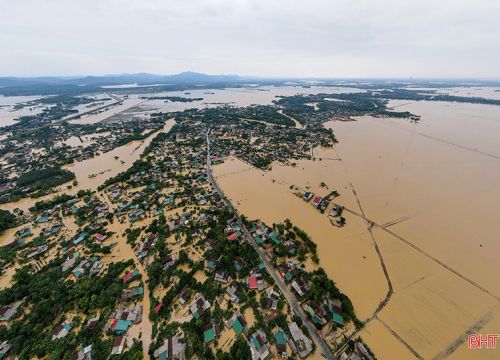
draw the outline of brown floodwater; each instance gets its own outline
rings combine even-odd
[[[146,147],[150,144],[153,138],[160,132],[169,132],[175,123],[174,119],[167,120],[163,129],[153,133],[143,140],[139,141],[134,141],[92,158],[62,167],[75,173],[76,178],[78,185],[67,190],[67,186],[72,184],[69,182],[61,186],[59,193],[76,194],[79,190],[86,189],[90,189],[94,190],[106,180],[126,170],[132,165],[134,161],[138,160]],[[0,205],[0,208],[11,211],[17,208],[26,211],[38,201],[45,200],[55,196],[55,194],[51,194],[35,199],[29,198],[25,198],[18,201]],[[0,243],[2,242],[0,235]]]
[[[259,218],[269,223],[282,221],[287,218],[310,234],[318,244],[320,264],[337,284],[352,300],[359,318],[363,320],[371,316],[388,291],[388,284],[374,246],[372,235],[379,247],[394,291],[388,303],[361,334],[380,359],[446,358],[469,359],[471,355],[461,337],[476,325],[476,332],[498,332],[500,321],[498,302],[500,295],[498,256],[500,249],[498,223],[500,211],[500,144],[500,108],[493,106],[450,103],[415,102],[391,102],[400,111],[407,110],[423,116],[419,124],[402,119],[365,117],[353,122],[331,122],[325,125],[334,130],[340,142],[334,149],[316,149],[315,154],[321,161],[300,160],[295,168],[274,165],[272,171],[264,173],[236,159],[230,159],[214,168],[218,183],[242,213],[252,219]],[[342,195],[334,200],[354,213],[345,212],[346,224],[343,228],[332,227],[326,214],[322,214],[293,194],[290,184],[324,195],[335,189]],[[474,359],[498,358],[498,351],[474,352]],[[364,216],[379,225],[369,231]],[[319,186],[323,181],[328,188]]]

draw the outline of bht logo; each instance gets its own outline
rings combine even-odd
[[[490,349],[495,349],[497,345],[497,341],[499,338],[499,334],[470,334],[468,337],[468,348],[471,349],[483,349],[481,348]]]

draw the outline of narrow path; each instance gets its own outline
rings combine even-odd
[[[495,306],[490,309],[487,313],[471,326],[461,335],[452,343],[444,350],[434,357],[433,360],[441,360],[446,358],[449,356],[464,343],[466,342],[469,335],[474,333],[478,333],[493,317],[498,308],[498,302]]]
[[[377,242],[373,234],[372,229],[372,224],[366,217],[360,200],[354,187],[352,183],[349,184],[357,202],[359,208],[361,212],[358,216],[364,219],[367,223],[367,229],[370,235],[376,253],[379,259],[380,264],[387,282],[388,290],[385,297],[381,301],[378,306],[369,318],[363,322],[363,325],[347,338],[341,346],[336,349],[336,352],[339,353],[348,345],[349,340],[355,339],[359,334],[373,319],[377,318],[377,316],[380,312],[389,302],[394,292],[392,283],[383,257]]]
[[[386,232],[407,245],[411,247],[415,250],[433,261],[462,279],[496,300],[500,302],[500,297],[494,294],[477,283],[471,279],[454,269],[437,258],[411,242],[383,226],[365,217],[364,215],[350,209],[344,207],[344,210],[367,221],[374,227],[380,228],[381,230]]]
[[[392,335],[410,351],[416,358],[420,360],[424,360],[424,358],[414,349],[402,338],[387,324],[384,321],[377,317],[377,319]]]

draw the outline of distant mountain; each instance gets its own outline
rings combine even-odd
[[[237,82],[245,79],[237,75],[214,75],[192,72],[182,72],[182,73],[171,75],[158,75],[145,73],[125,74],[108,75],[100,76],[62,77],[29,77],[25,78],[19,77],[0,77],[0,87],[16,87],[48,85],[96,85],[100,86],[125,84],[130,83],[136,83],[140,85],[159,84],[189,84],[202,83]]]

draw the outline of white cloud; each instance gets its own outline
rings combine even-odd
[[[496,20],[500,10],[500,2],[495,0],[398,0],[188,0],[83,0],[79,1],[55,0],[40,1],[34,0],[0,0],[0,75],[54,75],[135,72],[169,73],[190,70],[212,73],[237,73],[245,75],[280,76],[380,77],[388,76],[407,77],[500,77],[500,68],[497,64],[500,53],[500,22]]]

